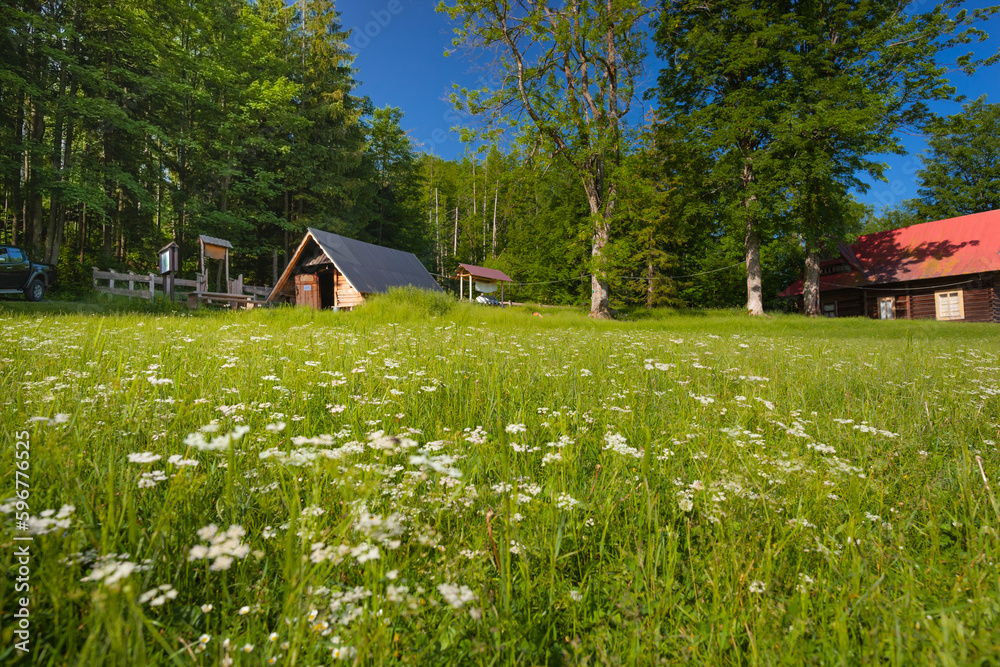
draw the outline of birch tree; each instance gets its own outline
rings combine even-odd
[[[565,2],[514,0],[455,0],[438,6],[459,24],[454,46],[494,56],[495,76],[493,84],[477,90],[461,90],[454,100],[459,109],[487,119],[490,130],[517,128],[533,142],[536,150],[569,163],[580,177],[587,197],[593,226],[591,249],[591,317],[610,318],[608,278],[602,253],[609,240],[618,194],[618,168],[623,150],[623,123],[636,97],[636,82],[645,55],[643,44],[647,8],[639,0],[569,0]]]

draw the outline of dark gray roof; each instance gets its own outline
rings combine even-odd
[[[199,235],[199,239],[203,242],[208,245],[213,245],[222,247],[232,249],[232,246],[229,241],[205,235]]]
[[[386,293],[390,287],[412,286],[435,291],[442,290],[414,254],[362,242],[331,233],[309,228],[309,232],[340,271],[360,293]]]

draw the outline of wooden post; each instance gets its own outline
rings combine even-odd
[[[227,248],[225,251],[225,272],[226,278],[227,290],[229,290],[229,282],[230,278],[229,265],[229,251]]]
[[[339,309],[338,298],[338,282],[339,272],[334,268],[333,275],[333,306],[335,311]]]
[[[464,278],[465,277],[460,274],[459,275],[460,291],[459,300],[460,302],[464,300]]]
[[[204,243],[199,237],[200,255],[200,259],[201,273],[206,275],[205,256],[205,248]]]
[[[150,273],[149,276],[150,300],[151,304],[155,302],[155,277],[153,273]]]
[[[112,276],[109,280],[109,290],[113,290],[115,286],[114,272],[112,272]]]
[[[505,282],[501,281],[501,306],[505,305],[504,304],[504,283]]]
[[[134,281],[132,278],[133,274],[134,275],[130,270],[129,275],[130,277],[128,281],[128,287],[129,291],[133,291],[134,289]]]

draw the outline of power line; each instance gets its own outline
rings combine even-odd
[[[741,261],[731,265],[717,269],[693,274],[674,276],[654,276],[651,278],[647,276],[618,276],[617,279],[624,280],[672,280],[697,277],[716,273],[728,270],[738,266],[742,266],[746,263]],[[586,275],[570,278],[547,281],[529,282],[511,282],[512,287],[521,287],[554,284],[582,280],[593,277],[593,274],[584,274]],[[437,277],[449,279],[456,279],[452,276],[446,276],[439,274],[430,274]]]

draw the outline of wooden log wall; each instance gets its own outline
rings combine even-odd
[[[966,284],[956,285],[961,279],[955,277],[900,285],[899,289],[869,289],[866,293],[858,289],[839,290],[821,293],[822,304],[837,302],[837,317],[851,317],[864,316],[877,319],[879,315],[879,298],[894,297],[896,319],[936,319],[936,292],[961,290],[963,294],[964,322],[1000,322],[1000,277],[988,274],[983,276],[971,276]]]
[[[338,308],[346,309],[350,309],[363,303],[365,299],[363,294],[354,289],[338,270],[334,277],[334,289],[336,293],[336,301]]]

